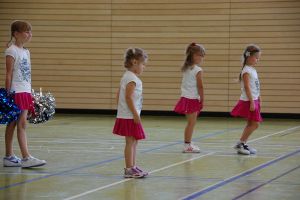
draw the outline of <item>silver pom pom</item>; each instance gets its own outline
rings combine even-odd
[[[30,114],[29,114],[28,118],[29,122],[34,124],[43,123],[53,118],[53,117],[55,113],[55,106],[56,108],[55,100],[54,96],[49,92],[48,92],[45,94],[43,94],[40,88],[40,92],[36,92],[32,91],[32,95],[34,100],[34,104],[35,112]]]

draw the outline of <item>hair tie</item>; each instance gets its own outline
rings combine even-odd
[[[248,57],[250,56],[251,52],[247,51],[246,53],[245,51],[245,56]]]

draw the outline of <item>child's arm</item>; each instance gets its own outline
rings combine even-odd
[[[202,71],[198,72],[196,76],[197,82],[198,93],[200,97],[200,100],[203,106],[204,98],[204,91],[202,77],[202,72],[200,72]]]
[[[244,73],[243,76],[243,80],[246,94],[250,102],[250,111],[254,111],[255,109],[255,107],[253,99],[251,92],[250,85],[250,75],[248,73]]]
[[[127,84],[126,89],[126,95],[125,93],[126,102],[130,110],[133,114],[135,124],[136,123],[140,123],[140,121],[141,121],[136,109],[135,108],[134,104],[133,97],[134,90],[136,86],[135,82],[131,82]]]
[[[9,94],[11,87],[12,78],[13,72],[13,68],[15,60],[14,59],[12,56],[6,56],[6,79],[5,86],[8,93]]]

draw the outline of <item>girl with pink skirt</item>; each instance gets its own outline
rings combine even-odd
[[[14,121],[8,124],[5,131],[5,140],[6,154],[3,160],[4,167],[17,167],[28,168],[42,166],[46,164],[46,160],[41,160],[30,155],[27,143],[26,127],[27,119],[27,114],[34,111],[33,105],[33,101],[31,93],[31,68],[30,53],[28,49],[23,46],[30,41],[32,36],[31,26],[28,22],[16,20],[11,25],[11,38],[7,46],[8,47],[5,51],[6,75],[6,79],[5,86],[8,94],[13,94],[14,101],[21,111],[21,113],[17,121]],[[16,126],[17,128],[17,135],[22,157],[22,159],[16,156],[13,151],[13,137]]]
[[[202,78],[203,71],[201,67],[197,65],[202,64],[205,54],[205,50],[203,46],[195,43],[188,44],[186,51],[186,58],[184,64],[181,69],[183,73],[181,88],[181,97],[177,103],[174,109],[175,113],[183,114],[186,116],[187,122],[184,133],[184,144],[183,153],[200,153],[200,148],[192,143],[192,137],[198,116],[203,107],[204,97]]]
[[[145,139],[145,135],[144,130],[141,123],[140,115],[142,107],[142,82],[138,76],[141,75],[145,67],[147,60],[147,55],[145,51],[139,48],[128,48],[125,54],[125,60],[124,65],[126,70],[121,79],[120,86],[117,96],[118,107],[117,110],[117,116],[113,130],[113,133],[125,137],[125,143],[124,155],[125,159],[124,178],[140,178],[144,177],[148,175],[148,173],[140,169],[136,164],[136,152],[138,140]]]
[[[260,112],[261,97],[260,96],[260,85],[257,72],[255,67],[259,60],[261,55],[261,50],[257,45],[251,44],[246,47],[243,54],[243,63],[242,70],[240,74],[239,78],[241,85],[241,95],[239,100],[236,105],[233,109],[231,113],[232,116],[246,118],[247,122],[246,126],[240,139],[234,148],[237,150],[237,153],[245,155],[256,154],[256,150],[247,145],[247,141],[249,137],[258,127],[260,122],[262,122],[262,118]]]

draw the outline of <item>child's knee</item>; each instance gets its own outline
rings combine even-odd
[[[135,139],[134,137],[130,136],[125,136],[126,145],[127,144],[134,144],[136,140]]]
[[[20,129],[26,129],[27,126],[26,121],[19,121],[17,125],[17,128]]]
[[[193,126],[196,124],[197,120],[197,118],[191,118],[189,119],[188,120],[188,125]]]
[[[197,121],[189,120],[187,124],[187,125],[191,127],[195,126],[196,122]]]
[[[257,129],[259,127],[259,123],[257,122],[252,122],[251,126],[253,130],[254,128],[254,130]]]

